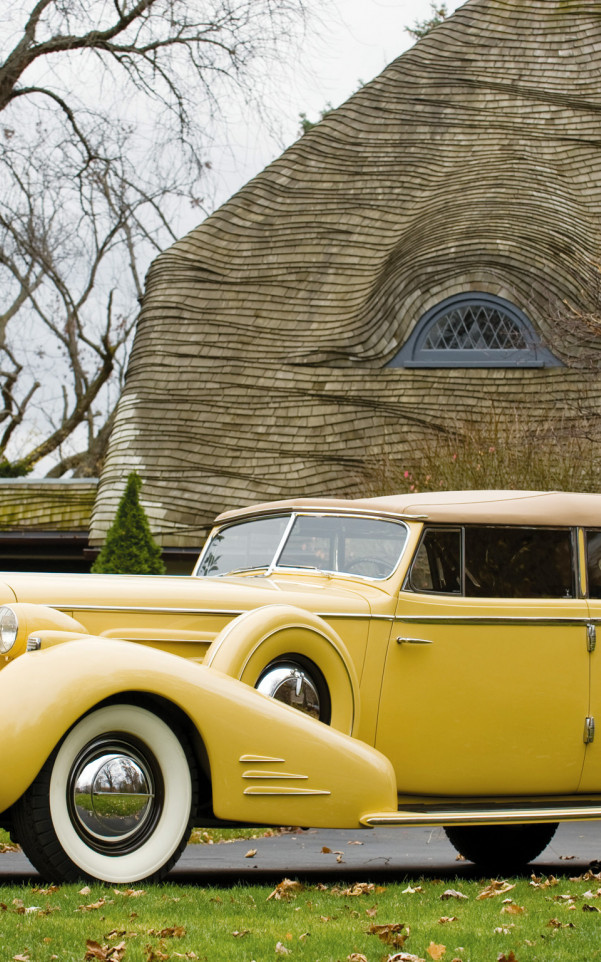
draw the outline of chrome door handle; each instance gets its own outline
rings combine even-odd
[[[416,638],[403,637],[397,637],[396,641],[399,644],[427,645],[434,643],[430,640]]]

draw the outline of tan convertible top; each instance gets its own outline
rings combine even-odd
[[[354,512],[397,516],[408,520],[415,519],[449,523],[528,524],[556,526],[601,526],[601,494],[499,490],[501,491],[470,491],[411,493],[381,497],[351,500],[327,498],[302,498],[259,504],[221,514],[216,522],[289,510],[316,510]]]

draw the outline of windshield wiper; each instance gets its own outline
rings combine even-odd
[[[235,569],[230,570],[219,574],[218,577],[224,577],[252,571],[266,571],[270,565],[252,565],[254,566],[242,567]]]

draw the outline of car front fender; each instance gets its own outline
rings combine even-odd
[[[126,642],[90,638],[30,653],[8,665],[0,675],[0,763],[3,776],[0,782],[0,812],[11,806],[29,786],[61,738],[80,717],[102,701],[122,694],[124,702],[135,692],[165,698],[186,714],[203,742],[209,761],[215,815],[224,819],[254,823],[357,827],[365,813],[397,810],[395,773],[389,761],[373,748],[269,698],[225,674],[156,649],[141,648]]]

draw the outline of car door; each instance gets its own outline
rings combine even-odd
[[[587,722],[585,760],[580,788],[581,792],[601,793],[601,627],[601,529],[590,528],[582,531],[582,551],[585,558],[586,582],[590,622],[588,631],[590,672],[590,702]]]
[[[500,528],[495,526],[426,527],[400,596],[386,658],[375,745],[394,762],[400,792],[439,795],[515,795],[572,793],[579,785],[585,753],[583,733],[588,712],[589,670],[587,643],[588,609],[577,582],[575,534],[567,529]]]

